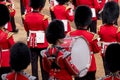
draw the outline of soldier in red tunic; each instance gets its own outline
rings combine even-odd
[[[87,6],[79,6],[76,8],[75,15],[75,21],[74,19],[77,29],[77,30],[69,32],[68,35],[72,37],[79,36],[83,36],[88,42],[91,52],[91,65],[87,74],[88,75],[84,75],[86,76],[80,78],[78,77],[75,78],[75,80],[95,80],[96,67],[95,56],[94,58],[94,53],[98,53],[100,50],[100,46],[98,44],[98,40],[96,40],[100,37],[98,35],[87,30],[88,29],[88,25],[91,23],[92,19],[92,14],[91,9]]]
[[[21,15],[23,15],[31,11],[31,7],[29,6],[30,2],[30,0],[20,0],[20,5]]]
[[[117,0],[102,0],[98,3],[101,5],[101,10],[97,13],[101,15],[99,16],[102,17],[102,13],[104,6],[107,2],[113,1],[117,3],[120,1]],[[118,18],[115,22],[115,25],[118,25],[118,21],[117,23]],[[118,5],[119,5],[119,4],[118,3]]]
[[[30,51],[27,45],[21,42],[18,42],[12,46],[10,50],[10,54],[11,52],[10,57],[10,65],[12,69],[13,70],[9,73],[6,73],[2,75],[2,80],[35,80],[35,77],[30,75],[25,72],[24,73],[24,69],[26,69],[30,63]]]
[[[106,62],[104,60],[104,55],[105,49],[107,46],[108,45],[111,43],[118,42],[120,42],[120,30],[118,26],[116,24],[115,26],[115,21],[118,19],[119,15],[119,6],[116,2],[112,1],[111,2],[107,2],[104,7],[102,14],[102,19],[103,23],[98,29],[98,33],[100,37],[100,41],[102,42],[102,53],[104,54],[102,54],[104,66],[106,76],[108,73],[109,75],[109,71],[106,67]]]
[[[55,0],[59,3],[57,5],[53,6],[51,6],[51,10],[52,10],[55,16],[55,19],[58,19],[63,21],[65,29],[65,33],[69,32],[70,31],[71,31],[70,21],[69,23],[70,20],[72,22],[74,19],[74,14],[73,10],[70,6],[66,5],[65,4],[70,0]]]
[[[103,8],[105,4],[106,3],[112,1],[114,1],[118,3],[118,0],[99,0],[98,2],[101,6]]]
[[[97,80],[120,80],[120,64],[118,63],[120,59],[120,44],[118,43],[113,43],[109,45],[108,46],[105,53],[105,59],[108,70],[109,68],[110,74],[106,75],[106,76],[99,79]]]
[[[37,77],[37,79],[35,80],[38,80],[38,57],[40,57],[40,65],[42,77],[43,80],[49,80],[47,79],[48,77],[48,73],[47,73],[43,70],[41,62],[42,62],[42,59],[40,55],[40,51],[47,48],[48,47],[48,43],[45,37],[45,32],[48,25],[48,16],[41,14],[40,12],[44,6],[45,2],[44,4],[44,0],[31,0],[30,3],[30,5],[33,9],[33,11],[26,14],[25,13],[24,20],[24,27],[28,35],[27,36],[27,42],[29,43],[27,43],[31,51],[31,57],[32,71],[32,75]]]
[[[49,25],[47,31],[46,30],[46,35],[47,41],[51,44],[47,49],[42,51],[41,54],[43,58],[43,65],[44,71],[45,69],[48,73],[49,71],[49,76],[50,76],[49,80],[72,80],[72,75],[76,75],[80,72],[78,70],[72,62],[71,59],[71,55],[70,57],[71,53],[67,51],[66,52],[66,48],[65,50],[62,46],[60,46],[63,42],[63,38],[65,37],[64,28],[63,22],[59,20],[53,20]]]
[[[0,4],[0,46],[1,50],[0,57],[0,77],[3,73],[7,73],[11,71],[9,62],[10,52],[9,50],[14,43],[15,43],[13,37],[13,33],[12,33],[8,31],[4,28],[6,23],[8,23],[10,19],[10,14],[8,9],[4,4]],[[1,80],[1,76],[0,79]]]
[[[73,2],[76,7],[80,5],[86,5],[90,7],[92,11],[92,21],[88,28],[90,28],[90,31],[96,33],[97,29],[97,13],[100,9],[101,11],[101,6],[99,4],[97,0],[73,0]]]
[[[14,4],[10,1],[2,0],[0,0],[0,4],[3,4],[7,6],[10,12],[10,21],[6,24],[5,28],[10,31],[14,32],[18,32],[18,29],[16,29],[16,25],[15,22],[14,17],[16,13],[16,11],[13,7]]]

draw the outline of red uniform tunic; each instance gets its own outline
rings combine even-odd
[[[74,20],[74,16],[72,8],[68,7],[70,6],[66,7],[65,5],[56,5],[55,7],[54,5],[53,11],[56,19],[63,20],[67,20],[65,21],[67,22],[63,21],[65,25],[66,24],[65,28],[64,28],[66,33],[70,31],[71,31],[71,27],[69,21],[73,22],[72,21]]]
[[[31,11],[31,7],[29,5],[30,0],[22,0],[22,2],[26,10],[26,14],[27,13]]]
[[[47,49],[47,50],[42,51],[41,54],[43,58],[43,65],[44,71],[45,69],[48,73],[49,71],[50,79],[51,80],[72,80],[72,75],[77,75],[79,73],[78,69],[73,65],[75,64],[72,64],[71,60],[71,56],[70,55],[72,54],[61,47],[59,46],[55,46],[57,47],[52,47]],[[53,64],[54,61],[59,67],[59,68],[54,65]],[[55,55],[55,57],[53,56],[51,55]]]
[[[15,16],[16,10],[12,8],[12,4],[8,2],[2,1],[0,1],[0,4],[3,4],[7,6],[10,12],[10,16],[13,17]],[[12,31],[12,25],[10,21],[6,24],[5,28],[9,31]],[[9,3],[9,7],[8,5]],[[10,4],[11,4],[11,5],[10,6]]]
[[[95,10],[92,10],[92,13],[95,14],[93,17],[93,20],[97,20],[97,16],[96,16],[97,11],[101,9],[101,8],[97,0],[76,0],[76,4],[77,6],[82,5],[86,5],[90,7],[90,8]]]
[[[118,3],[118,0],[100,0],[99,3],[100,4],[102,4],[104,2],[105,3],[109,1],[114,1]]]
[[[28,74],[24,72],[10,72],[12,73],[3,74],[2,77],[3,80],[35,80],[35,77]]]
[[[96,65],[95,58],[93,53],[98,53],[100,51],[100,47],[98,45],[98,39],[97,41],[98,35],[93,33],[86,30],[77,30],[69,33],[71,37],[79,36],[83,36],[88,42],[91,52],[91,56],[92,58],[91,63],[91,67],[90,65],[89,71],[96,71]]]
[[[116,42],[120,42],[120,28],[119,30],[118,26],[112,25],[103,24],[105,25],[101,25],[98,29],[98,33],[100,37],[100,41],[102,42],[101,46],[102,44],[102,50],[103,50],[102,52],[103,54],[107,46],[108,45],[111,43]],[[107,44],[107,43],[108,43],[109,44]]]
[[[45,37],[45,31],[48,25],[48,17],[47,17],[44,15],[43,15],[38,12],[31,12],[27,14],[26,13],[24,20],[24,25],[26,32],[29,32],[28,39],[28,46],[32,48],[46,48],[48,45],[48,43]],[[39,38],[40,35],[41,37],[40,38],[44,39],[41,41],[43,42],[37,42],[37,38]],[[39,36],[37,34],[38,32]]]
[[[118,3],[118,0],[99,0],[98,2],[100,5],[101,12],[106,2],[110,1],[114,1]]]
[[[2,53],[0,55],[0,67],[10,67],[9,62],[10,57],[10,53],[9,50],[11,46],[15,43],[12,36],[13,34],[10,32],[6,32],[1,29],[0,30],[0,47],[2,51]]]
[[[120,31],[118,27],[118,26],[113,25],[109,25],[105,24],[106,25],[101,25],[98,30],[98,33],[100,37],[100,40],[106,42],[119,42],[120,40],[119,36],[120,38],[119,34],[120,36]]]

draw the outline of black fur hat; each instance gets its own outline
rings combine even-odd
[[[46,33],[46,38],[48,42],[52,44],[56,44],[57,40],[60,39],[64,38],[65,37],[64,26],[63,22],[59,20],[53,20],[48,26]]]
[[[27,68],[27,67],[30,63],[30,51],[26,44],[25,44],[21,42],[18,42],[16,43],[11,47],[10,52],[11,53],[10,56],[10,62],[11,68],[17,72]]]
[[[30,5],[33,9],[42,8],[46,5],[45,4],[46,0],[30,0]]]
[[[116,72],[116,71],[120,70],[120,64],[118,63],[120,60],[120,44],[116,43],[112,43],[114,44],[110,44],[107,48],[105,54],[105,58],[107,65],[108,69],[112,72]]]
[[[104,7],[102,14],[102,19],[104,25],[104,23],[107,24],[112,24],[118,19],[119,15],[119,7],[118,3],[117,3],[113,1],[109,1],[111,2],[107,2]]]
[[[91,23],[92,19],[92,14],[91,10],[88,6],[82,5],[83,6],[78,6],[75,11],[75,19],[74,17],[75,21],[74,19],[75,23],[75,24],[78,30],[79,29],[89,25]]]
[[[0,26],[2,26],[6,24],[10,19],[10,14],[8,9],[7,6],[3,5],[5,4],[0,4]]]
[[[69,1],[70,0],[56,0],[58,3],[62,5]]]

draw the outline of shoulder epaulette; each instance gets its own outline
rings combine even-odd
[[[8,39],[15,33],[9,32],[8,32],[7,40]]]
[[[8,6],[13,5],[9,2],[5,2],[7,3],[4,5]]]
[[[120,27],[118,27],[117,33],[120,32]]]
[[[70,6],[66,6],[66,10],[68,10],[72,8]]]
[[[54,11],[54,6],[53,6],[49,8],[52,9],[50,10]]]
[[[97,31],[101,31],[100,30],[101,25],[99,25],[97,29]]]
[[[24,13],[21,17],[23,17],[21,18],[25,20],[26,13],[25,15]]]
[[[44,16],[43,20],[45,20],[49,18],[49,16],[45,15]]]
[[[71,32],[73,31],[69,31],[66,35],[66,37],[69,37]]]
[[[117,27],[119,26],[114,24],[113,26]]]
[[[94,33],[94,36],[92,40],[98,39],[99,37],[99,35]]]
[[[71,32],[73,32],[77,29],[73,29],[75,30],[69,31],[66,35],[66,37],[69,37]]]

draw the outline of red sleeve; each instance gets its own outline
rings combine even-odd
[[[74,13],[72,9],[68,9],[67,11],[66,9],[66,15],[68,20],[72,22],[74,19]]]
[[[44,19],[46,20],[43,20],[43,24],[44,30],[46,30],[48,26],[48,19]]]
[[[114,1],[118,3],[119,1],[120,0],[116,0]]]
[[[26,15],[28,14],[26,14],[23,19],[23,23],[25,31],[28,32],[29,31],[26,21]]]
[[[24,0],[24,4],[26,6],[24,7],[29,6],[29,0]]]
[[[25,0],[25,5],[26,11],[28,14],[31,10],[31,7],[29,5],[29,1],[31,0]]]
[[[97,11],[100,10],[100,6],[97,0],[94,0],[94,7]]]
[[[14,17],[16,12],[13,8],[11,12],[10,11],[10,16],[13,17]]]
[[[97,39],[96,39],[91,42],[92,48],[93,53],[97,53],[100,52],[101,49],[100,44],[99,44]]]
[[[24,21],[24,28],[27,33],[29,30],[27,25]]]
[[[81,4],[79,2],[81,1],[77,0],[76,1],[76,6],[79,6]]]
[[[100,5],[100,10],[102,10],[105,4],[105,1],[107,0],[102,0],[101,4]]]
[[[8,39],[9,45],[10,47],[14,45],[15,43],[14,38],[13,40],[13,36],[12,36]]]
[[[47,72],[49,72],[51,68],[47,59],[47,57],[45,57],[42,59],[42,63],[43,69]]]
[[[117,41],[120,42],[120,32],[118,32],[117,35]]]
[[[64,58],[64,60],[66,68],[71,75],[76,75],[80,72],[79,71],[76,67],[72,62],[71,60],[71,56],[66,56],[68,57]]]

